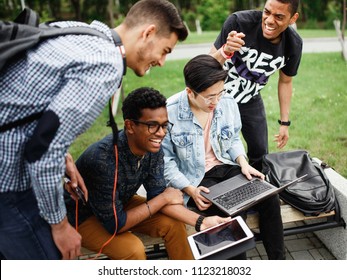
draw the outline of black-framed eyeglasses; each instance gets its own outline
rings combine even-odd
[[[161,126],[162,130],[163,128],[164,133],[170,132],[174,124],[170,122],[169,121],[162,124],[158,124],[160,123],[154,121],[148,122],[143,122],[138,120],[130,119],[132,121],[137,124],[139,124],[146,125],[149,133],[154,134],[158,132]]]

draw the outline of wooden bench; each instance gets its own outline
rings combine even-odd
[[[281,212],[284,229],[284,236],[293,235],[303,233],[320,231],[316,234],[320,237],[324,231],[320,230],[339,228],[332,231],[337,234],[332,235],[330,230],[327,231],[328,235],[327,237],[323,236],[325,243],[333,243],[333,245],[329,244],[329,248],[336,254],[340,254],[342,259],[347,259],[347,249],[341,250],[341,244],[345,247],[345,243],[347,240],[347,235],[345,232],[346,224],[343,218],[344,216],[347,220],[347,210],[346,206],[347,196],[347,180],[330,168],[324,170],[335,189],[336,193],[336,198],[341,202],[341,210],[338,203],[336,209],[328,213],[324,213],[318,216],[306,216],[301,212],[286,204],[281,201]],[[167,256],[162,238],[153,238],[143,234],[138,234],[139,237],[143,242],[146,248],[148,259],[155,259],[168,257]],[[248,214],[246,222],[250,229],[254,232],[256,241],[261,240],[259,234],[259,228],[258,213],[251,213],[253,214]],[[96,253],[83,249],[83,255],[79,258],[84,259],[94,255]],[[187,234],[191,236],[195,231],[193,227],[187,225]],[[314,158],[319,164],[322,162],[318,159]],[[102,255],[97,258],[105,258],[106,256]]]
[[[305,216],[299,211],[281,201],[281,212],[284,229],[284,236],[292,235],[302,233],[311,232],[328,228],[338,227],[342,226],[346,227],[346,225],[340,216],[339,209],[321,214],[318,216]],[[156,238],[151,237],[144,234],[136,233],[137,236],[141,239],[145,246],[148,259],[155,259],[166,258],[167,256],[163,240],[160,237]],[[248,213],[246,222],[248,226],[254,233],[257,241],[261,240],[259,234],[259,227],[258,212]],[[82,255],[79,259],[91,259],[97,256],[97,259],[107,259],[107,256],[102,254],[98,257],[96,253],[83,248]],[[187,234],[190,235],[196,232],[192,226],[187,225]]]
[[[323,213],[318,216],[306,216],[301,212],[297,210],[289,205],[281,201],[281,212],[282,220],[284,227],[284,236],[292,235],[301,233],[310,232],[327,228],[337,227],[345,225],[339,214],[339,209],[334,210],[327,213]],[[255,234],[256,239],[260,241],[259,232],[259,226],[258,213],[253,213],[247,216],[247,220],[246,222],[249,227]]]

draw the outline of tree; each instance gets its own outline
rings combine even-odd
[[[80,1],[78,0],[70,0],[71,3],[74,11],[75,12],[75,16],[76,20],[82,20],[81,10]]]
[[[342,24],[341,26],[341,21],[338,19],[334,20],[334,24],[338,37],[339,40],[341,44],[342,50],[342,54],[343,58],[347,61],[347,44],[345,43],[344,34],[345,36],[346,17],[347,10],[346,5],[346,0],[343,0],[342,7]]]
[[[344,41],[345,37],[344,39],[346,25],[347,17],[347,7],[346,0],[343,0],[343,16],[342,31],[342,37]]]

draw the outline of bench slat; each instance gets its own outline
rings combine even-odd
[[[283,225],[284,224],[295,222],[311,220],[329,217],[335,215],[335,211],[334,210],[327,213],[322,213],[318,216],[305,216],[303,213],[287,204],[282,204],[281,207],[281,213]],[[259,228],[258,213],[251,213],[253,214],[247,216],[247,218],[246,222],[249,228],[252,229],[257,229]]]

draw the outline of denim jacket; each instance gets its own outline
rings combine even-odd
[[[165,163],[164,170],[164,174],[167,185],[177,188],[181,190],[189,185],[198,186],[202,180],[205,174],[205,151],[203,129],[198,122],[190,108],[186,91],[185,90],[174,95],[167,100],[167,106],[169,121],[174,124],[172,131],[167,133],[162,145],[164,150],[164,159]],[[211,125],[210,138],[211,145],[217,159],[225,164],[236,165],[235,159],[241,155],[245,155],[245,150],[240,137],[241,123],[240,115],[238,107],[234,99],[229,95],[225,95],[219,102],[214,112]],[[185,199],[187,202],[188,198],[186,195]]]

